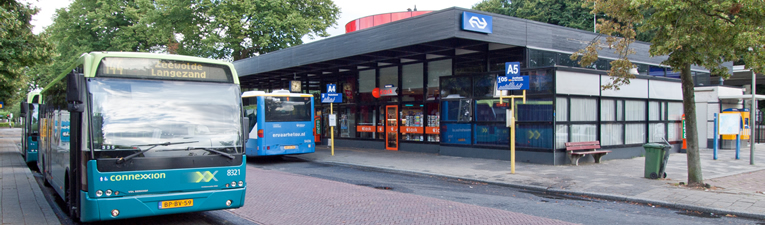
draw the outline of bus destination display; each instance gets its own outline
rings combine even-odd
[[[222,82],[233,82],[232,74],[227,66],[203,63],[172,60],[151,59],[143,58],[103,58],[95,76],[134,78],[154,79],[177,80],[203,81]]]

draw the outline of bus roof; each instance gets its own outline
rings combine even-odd
[[[41,101],[41,97],[39,97],[41,92],[40,90],[33,90],[28,93],[27,99],[27,103],[39,103]],[[38,102],[33,102],[35,96],[38,96],[37,101]]]
[[[314,96],[310,94],[300,93],[285,93],[281,92],[271,93],[267,93],[263,91],[247,91],[242,94],[242,97],[251,97],[262,96],[283,97],[312,97]]]
[[[213,59],[190,56],[182,55],[152,53],[140,52],[111,52],[106,51],[102,52],[92,52],[81,55],[81,58],[85,57],[85,60],[91,60],[91,68],[85,68],[85,77],[94,77],[100,61],[104,58],[108,57],[125,58],[141,58],[158,59],[175,60],[202,63],[224,65],[229,67],[235,84],[240,84],[235,68],[231,62],[229,62]]]
[[[134,52],[112,52],[105,51],[101,52],[97,52],[83,53],[76,61],[60,74],[45,87],[42,92],[44,92],[54,84],[62,80],[68,73],[79,65],[85,64],[86,61],[91,62],[89,68],[83,68],[84,77],[94,77],[100,61],[106,57],[144,58],[157,59],[179,60],[213,64],[225,65],[229,67],[235,84],[239,84],[238,74],[236,72],[235,68],[232,63],[218,60],[205,58],[181,55],[161,54],[156,53]]]

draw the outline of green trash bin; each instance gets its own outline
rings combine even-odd
[[[645,156],[645,167],[644,176],[645,178],[656,179],[661,177],[665,177],[664,168],[666,161],[664,160],[666,152],[668,151],[667,145],[656,143],[647,143],[643,145],[646,153]]]

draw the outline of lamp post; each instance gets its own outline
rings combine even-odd
[[[756,74],[752,69],[752,85],[751,90],[752,98],[751,102],[750,123],[750,165],[754,165],[754,159],[755,139],[755,124],[754,120],[758,117],[755,116],[757,115],[756,102],[755,93],[756,95]]]

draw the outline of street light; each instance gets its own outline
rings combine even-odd
[[[749,118],[750,124],[750,165],[754,165],[754,161],[755,135],[755,130],[756,132],[754,120],[758,117],[755,116],[757,115],[756,102],[755,93],[756,95],[756,73],[752,70],[750,69],[752,73],[752,81],[751,92],[752,96],[751,105],[750,120]]]

